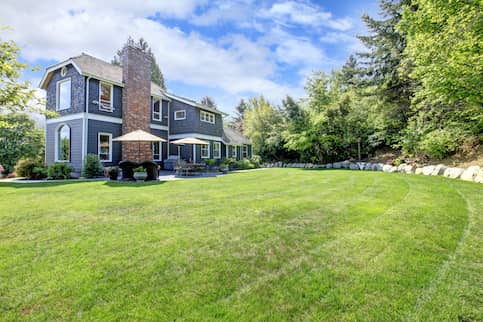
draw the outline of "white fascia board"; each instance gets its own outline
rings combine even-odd
[[[184,134],[179,134],[169,135],[169,138],[170,140],[175,139],[181,139],[190,137],[194,137],[196,138],[209,140],[216,141],[222,141],[222,137],[220,137],[209,135],[197,133],[182,133]]]
[[[76,113],[74,114],[70,114],[54,118],[52,118],[46,119],[46,124],[51,124],[60,122],[64,122],[74,120],[81,119],[85,118],[85,113]]]
[[[50,118],[46,120],[46,124],[50,124],[54,123],[63,122],[80,119],[86,118],[89,120],[94,120],[113,123],[120,124],[122,124],[122,118],[113,117],[109,116],[102,115],[90,113],[89,114],[82,112],[84,113],[78,113],[66,115],[54,118]]]
[[[168,131],[168,126],[164,125],[160,125],[151,123],[150,126],[151,129],[156,129],[161,130]]]
[[[87,117],[90,120],[94,120],[113,123],[119,124],[122,124],[122,118],[115,117],[102,115],[99,114],[89,113]]]
[[[79,74],[83,74],[79,67],[78,67],[72,59],[69,59],[69,60],[62,62],[47,68],[39,84],[39,88],[44,89],[44,84],[46,80],[48,75],[52,72],[58,69],[67,65],[72,64]]]

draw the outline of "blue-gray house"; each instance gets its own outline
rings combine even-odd
[[[141,128],[168,141],[143,146],[143,155],[162,166],[166,160],[178,158],[178,146],[169,142],[182,138],[195,137],[209,142],[208,146],[181,146],[181,158],[199,163],[209,159],[221,160],[228,157],[239,159],[252,157],[252,149],[250,141],[239,133],[223,124],[225,113],[192,100],[169,93],[151,82],[151,62],[148,55],[138,48],[126,46],[123,51],[120,67],[83,53],[47,68],[39,87],[47,91],[46,109],[57,112],[57,117],[46,119],[46,163],[63,162],[69,163],[75,168],[75,172],[80,172],[85,158],[87,154],[97,154],[105,166],[110,166],[131,158],[129,149],[111,139]]]

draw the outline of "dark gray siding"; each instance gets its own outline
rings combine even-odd
[[[71,108],[63,110],[57,111],[59,115],[64,115],[84,112],[85,106],[85,81],[84,76],[80,75],[74,67],[70,64],[65,67],[67,67],[67,73],[65,77],[60,76],[60,72],[61,68],[60,68],[53,72],[52,77],[46,88],[46,109],[52,111],[56,111],[56,94],[57,82],[64,79],[71,78]]]
[[[55,161],[55,144],[56,140],[55,138],[57,129],[63,124],[65,124],[69,126],[71,130],[71,147],[70,145],[71,152],[69,165],[70,163],[74,168],[76,173],[80,173],[82,165],[82,147],[83,127],[83,123],[82,119],[77,119],[63,122],[59,122],[46,124],[46,149],[45,153],[46,157],[46,164],[49,165],[53,164]]]
[[[88,120],[88,138],[87,153],[98,155],[98,132],[111,133],[113,139],[121,135],[122,131],[122,124],[93,120]],[[117,165],[121,160],[121,143],[117,142],[112,142],[113,147],[112,156],[112,162],[103,162],[103,165],[106,166]]]
[[[223,121],[221,115],[215,113],[215,124],[204,122],[200,120],[200,109],[172,98],[170,105],[170,134],[195,133],[221,137],[223,133]],[[186,120],[174,120],[175,111],[179,111],[180,110],[186,110]]]
[[[90,78],[89,81],[89,113],[97,114],[115,117],[122,118],[122,87],[117,86],[113,84],[113,108],[114,108],[113,112],[108,112],[99,110],[99,105],[93,102],[99,101],[99,93],[100,87],[99,89],[100,80]]]
[[[154,120],[153,117],[153,105],[151,102],[151,123],[160,125],[164,125],[167,126],[168,124],[168,101],[164,100],[161,100],[160,103],[162,107],[162,117],[161,121]],[[151,101],[153,101],[153,99],[151,96]]]

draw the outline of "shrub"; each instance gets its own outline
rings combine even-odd
[[[4,166],[3,168],[2,164],[0,164],[0,178],[2,178],[4,174],[3,172],[5,171]]]
[[[419,147],[421,152],[422,152],[431,158],[443,159],[445,157],[457,151],[458,148],[464,139],[465,135],[463,131],[456,129],[438,129],[425,134],[421,142]]]
[[[85,158],[82,172],[82,176],[86,178],[93,178],[98,177],[103,175],[103,171],[104,171],[103,167],[97,155],[93,154],[87,154],[86,158]]]
[[[206,166],[209,167],[214,166],[216,164],[216,160],[212,159],[207,159],[205,162]]]
[[[119,172],[119,168],[116,166],[112,167],[111,166],[108,170],[109,178],[112,180],[117,180],[117,179]]]
[[[73,170],[73,167],[66,163],[62,163],[58,162],[53,164],[48,167],[48,177],[52,179],[69,179]]]
[[[19,177],[25,177],[29,179],[34,179],[34,180],[46,178],[47,174],[47,170],[42,161],[35,159],[20,159],[17,163],[15,167],[15,175]]]
[[[259,168],[261,166],[262,162],[261,157],[257,155],[253,155],[251,159],[250,160],[250,161],[253,165],[255,168]]]
[[[134,167],[133,172],[146,172],[145,168],[141,166],[139,166],[135,168]]]

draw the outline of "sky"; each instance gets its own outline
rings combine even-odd
[[[365,13],[374,16],[378,13],[376,0],[264,1],[240,0],[169,0],[107,1],[2,0],[0,15],[0,26],[8,26],[9,30],[0,32],[0,39],[13,39],[21,48],[21,61],[40,69],[34,72],[28,71],[23,73],[22,78],[31,82],[33,88],[37,88],[45,68],[84,52],[99,58],[109,61],[130,36],[136,39],[143,37],[151,47],[165,78],[168,91],[200,101],[203,96],[211,96],[222,111],[232,114],[240,99],[262,95],[275,104],[279,104],[287,94],[295,98],[304,97],[304,80],[314,71],[330,71],[343,65],[349,55],[365,49],[355,36],[367,32],[359,17]]]

